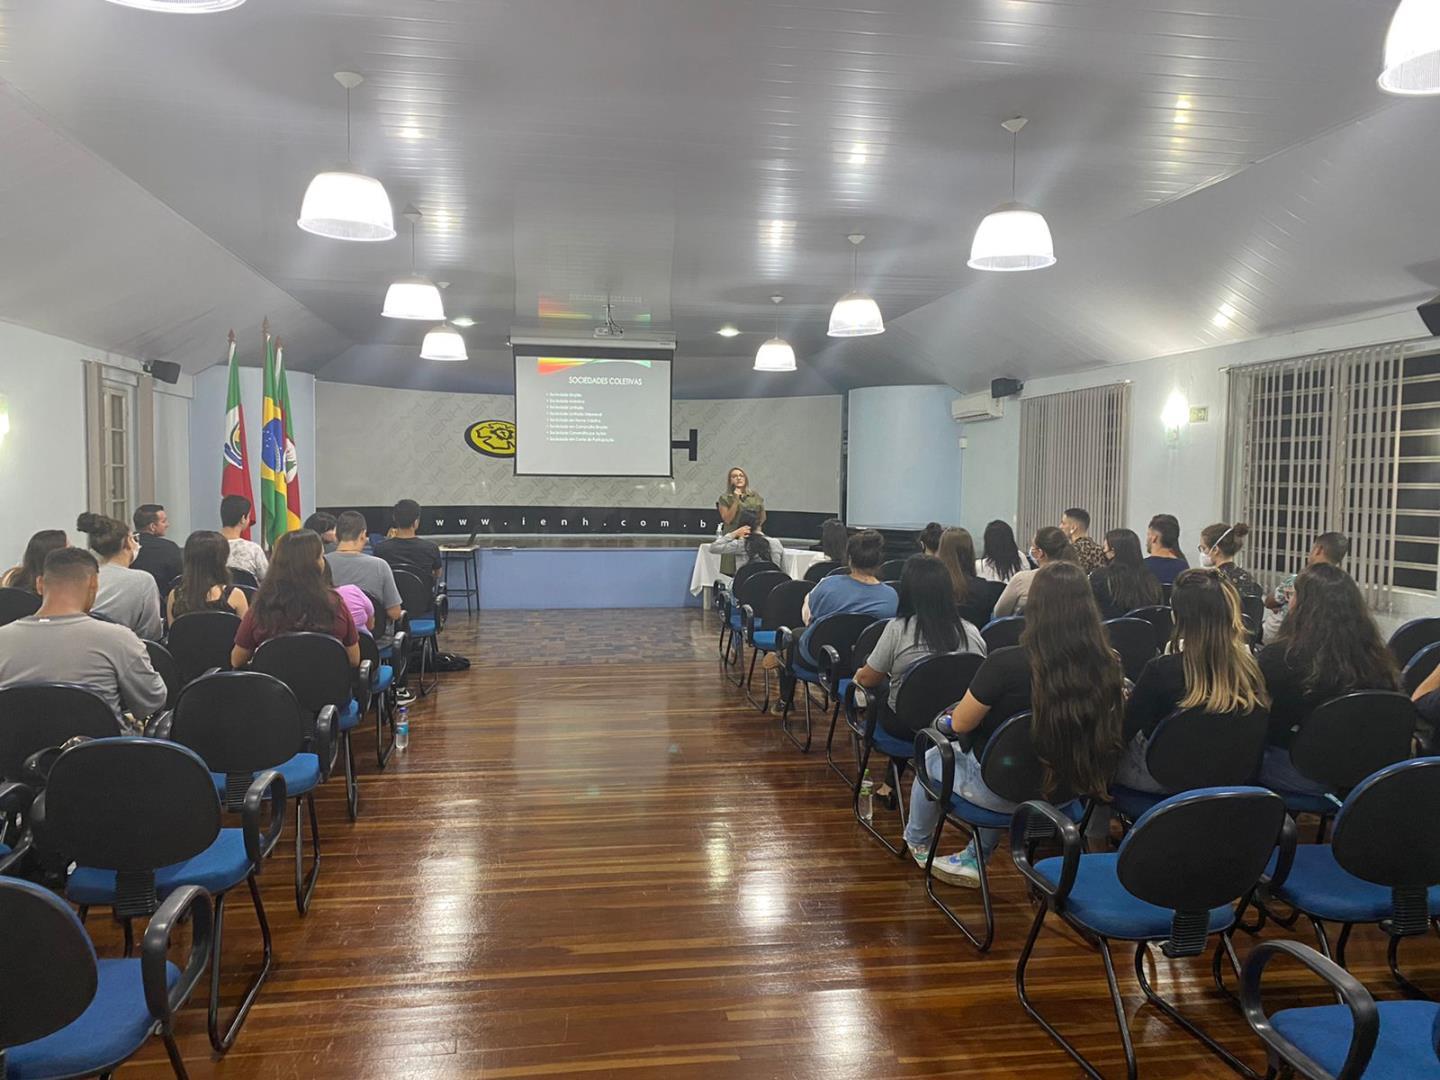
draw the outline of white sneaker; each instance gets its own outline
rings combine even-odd
[[[960,852],[945,856],[937,856],[932,867],[932,875],[943,882],[957,887],[979,888],[979,868],[972,851],[968,848]],[[910,851],[918,866],[923,870],[925,866],[928,850],[911,846]]]

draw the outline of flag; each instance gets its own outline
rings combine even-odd
[[[262,457],[260,471],[262,530],[265,546],[272,549],[277,540],[289,531],[285,458],[284,420],[277,382],[276,358],[273,339],[266,334],[263,370],[262,436]]]
[[[302,525],[301,509],[300,484],[298,473],[298,457],[294,437],[294,423],[288,391],[288,380],[283,360],[283,346],[277,342],[276,357],[277,378],[283,424],[284,444],[284,458],[286,479],[287,531],[298,530]]]
[[[229,377],[226,412],[226,439],[223,449],[221,496],[241,495],[254,505],[239,376],[236,360],[236,343],[233,330],[230,335],[228,359]],[[247,539],[251,538],[248,526],[242,535]]]

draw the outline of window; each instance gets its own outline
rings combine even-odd
[[[142,451],[146,414],[140,409],[142,388],[139,378],[130,372],[87,360],[86,367],[87,404],[87,442],[89,505],[91,509],[123,521],[128,520],[132,509],[142,501],[140,486],[144,462]]]
[[[1092,517],[1091,534],[1098,535],[1124,524],[1129,384],[1115,384],[1022,400],[1018,540],[1023,551],[1038,527],[1058,524],[1062,511],[1070,507],[1085,507]]]

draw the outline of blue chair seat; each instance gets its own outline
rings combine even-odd
[[[394,670],[392,666],[382,664],[372,684],[373,691],[377,693],[382,693],[388,690],[393,683],[394,677]]]
[[[352,699],[340,713],[338,720],[338,728],[340,732],[346,732],[354,729],[359,725],[360,717],[357,702]]]
[[[1134,821],[1169,796],[1147,792],[1113,784],[1110,791],[1112,807],[1125,817]]]
[[[776,644],[776,637],[777,631],[771,631],[757,630],[752,633],[752,642],[755,647],[763,651],[774,651]]]
[[[437,631],[437,622],[432,616],[423,618],[410,618],[409,623],[409,629],[412,635],[419,638],[434,636]]]
[[[213,894],[223,892],[244,881],[252,866],[245,849],[243,830],[239,828],[224,828],[206,850],[191,858],[155,871],[157,892],[162,899],[175,889],[188,884],[199,885]],[[78,867],[71,873],[65,893],[72,902],[90,905],[108,905],[114,901],[116,889],[116,875],[114,871],[88,867]]]
[[[1280,886],[1270,888],[1271,895],[1287,902],[1322,920],[1341,922],[1374,922],[1392,915],[1392,897],[1389,889],[1354,876],[1338,864],[1329,845],[1307,844],[1297,846],[1291,872]],[[1428,905],[1431,916],[1440,915],[1440,886],[1428,889]],[[1266,874],[1273,873],[1276,857],[1272,855]]]
[[[956,795],[952,795],[948,812],[968,825],[1000,829],[1008,829],[1012,819],[1012,813],[997,811],[975,804]],[[1081,800],[1073,800],[1057,809],[1077,823],[1083,818],[1084,808]]]
[[[1283,797],[1288,812],[1292,814],[1309,813],[1324,816],[1333,816],[1340,808],[1326,796],[1294,792],[1276,791]]]
[[[1414,1080],[1419,1077],[1436,1075],[1437,1059],[1432,1037],[1433,1028],[1440,1013],[1440,1004],[1422,1001],[1384,1001],[1377,1004],[1379,1015],[1379,1035],[1370,1063],[1363,1073],[1363,1080]],[[1276,1013],[1270,1018],[1275,1031],[1332,1074],[1338,1075],[1346,1057],[1353,1031],[1353,1020],[1349,1009],[1341,1004],[1284,1010]]]
[[[874,733],[873,742],[874,750],[893,758],[910,759],[914,753],[914,743],[897,737],[889,733],[881,726],[877,725]]]
[[[11,848],[7,845],[0,843],[0,857],[3,857],[11,853]]]
[[[60,1030],[35,1041],[10,1048],[5,1055],[5,1080],[46,1080],[53,1077],[83,1076],[97,1074],[127,1059],[145,1043],[155,1022],[145,1002],[140,959],[99,959],[98,964],[98,985],[95,997],[78,1019]],[[172,963],[166,963],[167,984],[173,987],[180,977],[180,969]]]
[[[1078,865],[1076,879],[1064,907],[1067,916],[1100,936],[1114,939],[1135,941],[1163,939],[1170,935],[1174,911],[1141,900],[1127,891],[1119,881],[1116,871],[1118,852],[1081,855]],[[1226,930],[1234,921],[1234,910],[1229,904],[1210,909],[1208,929],[1211,933]],[[1058,885],[1063,861],[1062,857],[1050,857],[1036,863],[1033,868],[1050,883]]]
[[[300,753],[275,768],[284,779],[288,798],[303,795],[318,786],[320,782],[320,771],[318,755],[311,753]],[[216,787],[217,793],[223,797],[226,785],[225,774],[212,771],[211,775]]]
[[[798,681],[817,684],[821,681],[818,672],[804,665],[797,659],[793,666],[793,674]]]

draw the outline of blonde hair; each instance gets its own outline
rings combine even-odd
[[[1210,714],[1246,713],[1269,706],[1269,697],[1261,672],[1249,648],[1249,634],[1242,620],[1239,592],[1225,576],[1211,569],[1193,569],[1182,572],[1175,581],[1171,595],[1175,621],[1172,649],[1181,647],[1186,693],[1178,706],[1183,709],[1199,708]]]

